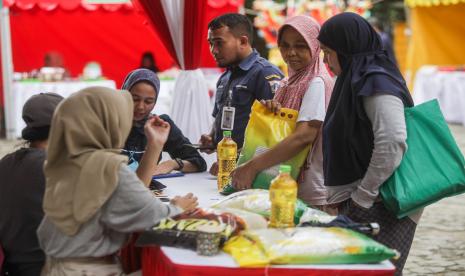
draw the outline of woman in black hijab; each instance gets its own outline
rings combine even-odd
[[[379,36],[366,20],[354,13],[342,13],[331,18],[323,24],[318,38],[325,56],[324,60],[333,72],[338,76],[336,81],[323,126],[324,175],[328,193],[328,203],[338,206],[339,212],[347,215],[356,221],[365,222],[375,221],[381,224],[381,232],[375,239],[399,251],[403,256],[394,262],[398,274],[401,274],[412,242],[417,222],[421,213],[399,220],[393,214],[386,210],[379,196],[379,188],[399,165],[406,148],[406,128],[403,108],[413,106],[413,102],[404,80],[397,67],[386,55]]]
[[[143,161],[144,154],[147,144],[147,139],[145,135],[144,128],[145,123],[151,115],[151,112],[155,106],[160,89],[160,81],[155,73],[147,69],[136,69],[128,74],[125,79],[123,84],[122,89],[127,90],[131,93],[134,103],[134,111],[133,126],[125,144],[124,151],[130,158],[130,162],[133,161],[133,164],[140,163],[140,167],[144,167],[149,164],[156,164],[151,160]],[[169,123],[171,128],[169,134],[168,139],[164,145],[163,151],[168,152],[172,160],[168,160],[160,163],[157,167],[156,174],[162,174],[177,170],[185,172],[197,172],[206,170],[206,163],[197,150],[187,145],[192,143],[182,133],[168,115],[164,114],[159,116],[163,120]],[[137,174],[146,185],[150,185],[151,175],[146,175],[146,172],[151,170],[137,169]],[[157,156],[158,160],[162,158]]]

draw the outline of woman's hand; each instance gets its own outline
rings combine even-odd
[[[183,209],[185,211],[191,211],[195,209],[198,205],[197,197],[193,196],[193,194],[192,193],[188,193],[187,195],[180,197],[182,196],[177,196],[173,198],[170,202],[172,204]]]
[[[179,165],[178,165],[176,161],[172,160],[168,160],[158,164],[154,173],[154,175],[167,174],[178,168]]]
[[[273,99],[274,100],[261,100],[260,102],[271,112],[277,115],[281,108],[281,104],[277,101]]]
[[[241,165],[231,172],[232,182],[233,187],[237,190],[241,190],[250,189],[252,186],[254,180],[258,172],[251,163],[248,162]]]
[[[152,116],[154,117],[149,118],[145,124],[144,128],[144,132],[147,138],[148,145],[149,144],[151,144],[162,148],[165,143],[167,140],[170,131],[170,127],[169,123],[166,122],[157,116]]]

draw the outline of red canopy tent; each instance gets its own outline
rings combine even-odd
[[[166,48],[166,42],[157,35],[145,18],[145,14],[133,8],[132,4],[86,4],[84,0],[3,0],[4,7],[10,7],[11,34],[14,70],[18,72],[30,71],[43,65],[43,60],[46,53],[50,51],[55,51],[61,53],[64,59],[64,64],[73,77],[79,75],[87,62],[96,61],[101,64],[104,76],[115,81],[120,85],[125,75],[131,70],[139,66],[142,53],[146,51],[152,51],[155,55],[157,66],[163,70],[177,64],[176,58]],[[209,1],[206,6],[203,24],[205,31],[208,23],[214,17],[229,12],[237,12],[240,1],[226,0]],[[206,37],[201,39],[199,67],[217,67],[209,52]],[[0,101],[3,101],[2,88],[0,94]]]

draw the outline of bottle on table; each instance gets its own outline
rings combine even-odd
[[[218,190],[222,191],[225,186],[231,183],[231,179],[230,175],[232,171],[236,168],[237,152],[237,145],[231,137],[231,131],[223,131],[223,139],[219,142],[217,147],[218,165],[218,175],[217,180],[218,186]]]
[[[281,165],[279,171],[280,172],[278,176],[272,180],[269,190],[271,205],[271,213],[269,227],[276,228],[283,228],[294,227],[294,213],[297,196],[297,191],[298,187],[296,181],[290,176],[291,170],[291,166],[287,165]]]

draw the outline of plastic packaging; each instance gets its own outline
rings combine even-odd
[[[249,189],[232,194],[215,203],[210,207],[215,208],[232,208],[244,210],[258,214],[263,216],[268,219],[270,218],[271,210],[271,202],[269,196],[269,191],[261,189]],[[294,222],[296,225],[299,224],[302,215],[309,207],[304,203],[298,199],[296,201],[294,213]]]
[[[273,229],[272,228],[246,231],[242,231],[241,235],[230,240],[225,245],[224,250],[233,256],[239,266],[262,266],[268,264],[345,264],[368,263],[377,263],[396,256],[396,251],[392,250],[364,235],[350,230],[334,227],[330,228],[308,227],[301,228]]]
[[[242,164],[253,158],[254,156],[262,153],[273,147],[295,131],[298,114],[298,112],[294,110],[286,108],[282,108],[278,114],[274,114],[258,101],[253,104],[251,115],[245,133],[244,145],[239,156],[238,165]],[[279,165],[277,165],[258,173],[253,183],[252,187],[257,189],[268,189],[270,184],[271,180],[277,176],[279,172]],[[295,156],[283,163],[292,167],[291,176],[296,180],[301,168],[307,156],[311,146],[308,146]]]
[[[221,209],[202,209],[198,208],[191,212],[178,215],[171,218],[163,219],[153,227],[142,233],[137,241],[137,245],[141,246],[154,244],[158,245],[171,246],[196,250],[196,240],[200,229],[205,227],[210,228],[221,228],[221,242],[225,241],[232,236],[237,234],[241,231],[247,229],[253,229],[266,228],[267,224],[266,220],[260,215],[242,210],[225,208]]]

